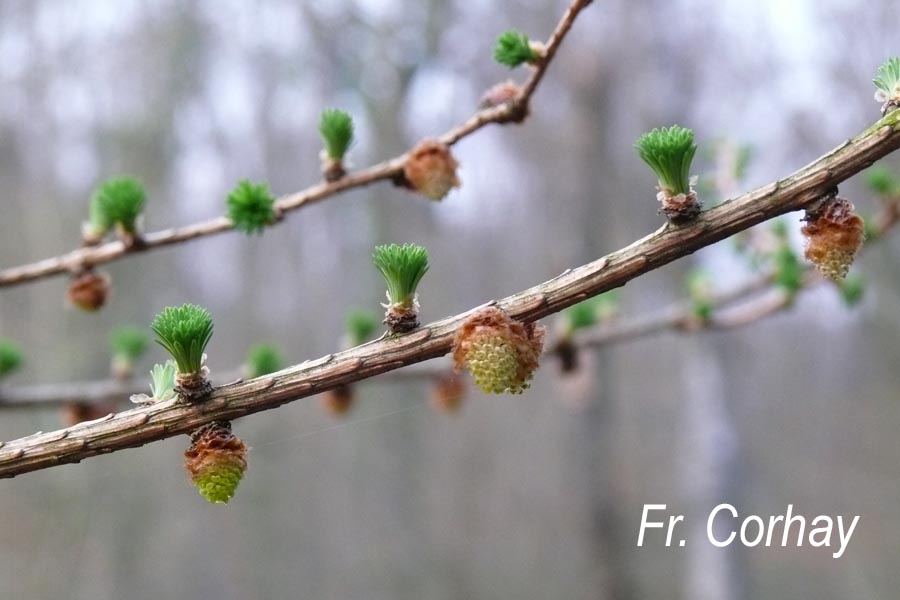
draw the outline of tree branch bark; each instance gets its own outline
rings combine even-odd
[[[10,477],[183,434],[213,420],[230,420],[273,408],[336,387],[446,354],[451,348],[455,332],[472,310],[427,325],[406,335],[380,339],[346,351],[321,357],[261,378],[217,388],[208,400],[198,405],[188,405],[176,400],[126,411],[99,420],[48,433],[39,433],[0,445],[0,477]],[[900,146],[900,110],[896,110],[856,137],[788,177],[711,208],[690,225],[677,227],[666,224],[654,233],[600,259],[564,273],[544,283],[494,302],[518,320],[534,321],[600,293],[621,286],[643,274],[764,221],[803,207]],[[647,202],[652,202],[652,194],[647,193]]]

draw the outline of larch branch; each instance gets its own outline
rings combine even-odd
[[[0,445],[0,477],[9,477],[128,448],[186,433],[214,420],[231,420],[277,407],[283,404],[445,354],[451,350],[454,334],[473,309],[402,335],[389,337],[303,363],[268,376],[216,388],[208,400],[195,406],[175,400],[138,408],[49,433],[39,433]],[[755,225],[788,212],[797,210],[825,195],[848,178],[900,147],[900,110],[895,110],[863,133],[791,175],[710,209],[688,226],[666,226],[620,250],[499,301],[492,301],[518,320],[535,321],[595,295],[623,285],[637,277]]]
[[[0,287],[14,286],[61,274],[77,272],[90,267],[115,261],[131,255],[169,246],[233,230],[233,224],[229,218],[221,216],[200,223],[143,234],[141,244],[127,245],[121,241],[114,241],[96,246],[83,247],[59,256],[0,271]],[[450,146],[492,123],[521,122],[526,114],[529,103],[553,56],[578,15],[592,0],[574,0],[560,20],[547,43],[546,58],[535,67],[519,93],[511,100],[498,106],[480,110],[467,120],[437,138]],[[281,216],[348,190],[367,186],[380,181],[396,181],[402,176],[407,153],[347,175],[334,183],[321,182],[304,190],[280,197],[275,204],[276,212]]]

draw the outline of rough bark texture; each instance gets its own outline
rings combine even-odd
[[[127,448],[186,433],[214,420],[230,420],[265,410],[336,387],[446,354],[450,349],[457,329],[473,311],[469,311],[431,324],[409,334],[375,341],[337,354],[333,354],[286,369],[272,375],[217,388],[205,403],[192,406],[173,401],[140,408],[53,432],[36,434],[0,445],[0,477],[8,477]],[[623,285],[632,279],[761,222],[803,207],[900,146],[900,111],[895,111],[855,138],[788,177],[724,203],[702,214],[692,225],[678,227],[664,224],[658,231],[618,251],[495,303],[516,320],[534,321],[597,294]]]

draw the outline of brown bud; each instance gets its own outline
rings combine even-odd
[[[332,183],[341,179],[347,174],[342,160],[338,159],[333,159],[323,155],[321,166],[321,170],[323,177],[327,182]]]
[[[188,402],[195,403],[205,399],[213,390],[212,386],[208,379],[209,369],[204,365],[198,373],[177,373],[175,378],[176,382],[175,392]]]
[[[570,337],[563,337],[556,343],[555,352],[560,361],[560,369],[563,374],[569,374],[576,371],[580,367],[579,356],[579,350],[577,346]]]
[[[836,281],[845,278],[857,253],[865,240],[865,228],[863,219],[853,213],[854,205],[846,199],[835,196],[829,196],[813,208],[807,209],[806,224],[801,230],[806,239],[805,255],[823,275]]]
[[[689,193],[673,194],[665,190],[661,190],[657,195],[657,199],[661,202],[662,206],[658,211],[663,213],[669,222],[676,225],[686,224],[696,219],[699,215],[702,208],[702,204],[698,199],[696,194],[692,189]]]
[[[431,200],[441,200],[448,194],[451,189],[461,185],[456,173],[459,165],[446,145],[436,140],[424,140],[411,150],[404,166],[404,177],[409,186]]]
[[[66,426],[73,426],[81,422],[99,419],[116,411],[116,402],[100,402],[96,403],[78,402],[72,402],[64,405],[62,409],[63,420]]]
[[[85,311],[95,312],[105,305],[110,293],[110,276],[105,273],[99,273],[90,268],[74,276],[67,291],[67,299],[73,305]]]
[[[355,399],[355,394],[352,386],[345,384],[341,384],[323,393],[321,398],[323,407],[334,416],[344,416],[351,409]]]
[[[457,332],[454,342],[453,355],[456,371],[467,366],[471,372],[477,386],[486,393],[507,393],[519,394],[529,387],[529,383],[538,364],[543,345],[545,330],[542,326],[514,321],[502,310],[493,305],[474,312],[463,324]]]
[[[394,334],[410,332],[419,327],[418,314],[418,306],[414,302],[413,306],[407,307],[400,304],[395,304],[387,306],[385,317],[382,322],[387,328],[390,333]]]
[[[453,374],[448,374],[440,376],[436,379],[432,391],[432,403],[435,408],[441,412],[448,414],[454,414],[458,412],[464,399],[466,392],[466,385],[462,378]]]
[[[479,106],[480,109],[486,109],[502,105],[513,100],[521,91],[520,87],[511,80],[504,81],[495,85],[485,92],[480,101]]]

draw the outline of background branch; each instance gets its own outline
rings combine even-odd
[[[279,406],[285,403],[448,353],[456,330],[472,311],[467,311],[423,327],[408,334],[385,338],[336,354],[331,354],[260,378],[217,388],[205,403],[190,406],[175,400],[135,409],[49,433],[39,433],[0,445],[0,477],[10,477],[183,434],[213,420],[230,420]],[[620,250],[495,303],[519,320],[532,321],[547,316],[602,292],[618,287],[641,275],[762,222],[805,206],[900,146],[900,112],[895,110],[863,133],[790,176],[712,208],[688,226],[676,227],[665,225],[656,232]]]
[[[177,244],[232,230],[234,226],[228,217],[221,216],[210,220],[182,227],[163,230],[143,235],[141,243],[127,246],[123,241],[115,241],[96,246],[83,247],[63,255],[0,271],[0,287],[12,286],[66,273],[73,273],[90,267],[115,261],[130,255]],[[575,0],[567,9],[547,43],[546,58],[536,65],[520,91],[513,99],[498,106],[480,110],[466,121],[441,135],[438,139],[450,146],[491,123],[522,122],[527,114],[529,102],[558,48],[579,12],[589,5],[592,0]],[[408,153],[396,157],[344,177],[333,183],[319,183],[304,190],[280,197],[276,203],[276,214],[281,216],[348,190],[387,180],[400,181]]]

